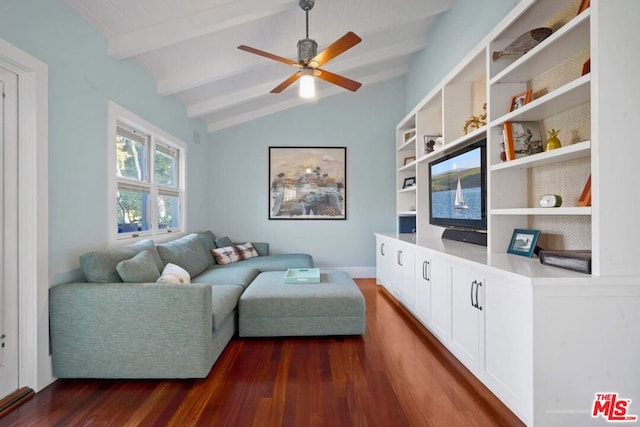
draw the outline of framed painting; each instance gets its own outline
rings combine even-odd
[[[507,252],[511,254],[521,255],[527,257],[532,257],[535,251],[536,245],[540,234],[540,230],[518,229],[514,229],[510,244]]]
[[[269,147],[269,220],[346,220],[346,147]]]

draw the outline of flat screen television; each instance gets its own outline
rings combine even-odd
[[[460,149],[430,163],[429,168],[429,184],[430,220],[431,224],[448,228],[457,228],[465,230],[486,231],[487,227],[486,202],[486,138]]]

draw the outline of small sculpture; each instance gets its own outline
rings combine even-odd
[[[492,57],[493,61],[495,61],[502,56],[509,55],[521,55],[526,53],[548,37],[552,33],[552,29],[545,27],[540,27],[523,34],[501,51],[493,52]]]
[[[469,128],[474,128],[478,129],[483,126],[487,125],[487,116],[486,103],[484,103],[481,113],[477,116],[472,116],[466,120],[463,130],[464,134],[468,133]]]
[[[561,148],[561,142],[557,136],[560,131],[561,130],[557,130],[553,129],[549,131],[548,130],[549,138],[546,143],[545,150],[545,151],[549,151],[554,149]]]

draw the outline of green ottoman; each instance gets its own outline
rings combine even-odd
[[[307,283],[285,284],[285,271],[262,272],[246,289],[239,300],[239,336],[244,337],[359,335],[365,333],[365,302],[360,290],[348,274],[340,271],[322,271],[320,283]]]

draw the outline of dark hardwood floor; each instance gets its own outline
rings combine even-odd
[[[58,380],[21,406],[0,418],[0,426],[262,426],[519,426],[524,425],[424,329],[418,324],[371,279],[358,279],[357,283],[365,296],[367,309],[367,331],[363,337],[274,339],[233,339],[206,378],[197,380]]]

